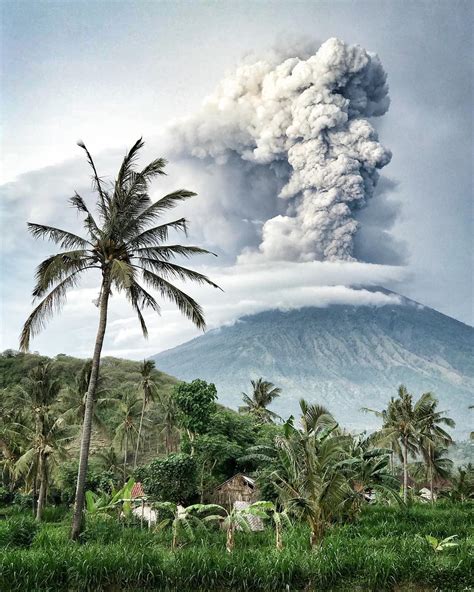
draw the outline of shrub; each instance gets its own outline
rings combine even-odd
[[[31,509],[33,506],[33,495],[18,492],[14,494],[13,500],[13,504],[20,509]]]
[[[97,542],[104,544],[110,544],[120,539],[122,533],[123,527],[117,518],[104,513],[97,515],[88,515],[86,522],[86,527],[80,536],[80,540],[82,543]]]
[[[140,473],[143,478],[143,486],[146,493],[161,501],[166,501],[186,503],[190,501],[196,493],[197,489],[197,475],[195,459],[188,454],[180,453],[173,453],[164,458],[156,459],[147,466],[142,469]]]
[[[0,486],[0,505],[4,505],[8,504],[12,502],[14,496],[12,492],[9,491],[6,487]]]
[[[23,516],[10,518],[0,523],[0,547],[29,547],[34,539],[38,526],[33,517],[29,516]]]

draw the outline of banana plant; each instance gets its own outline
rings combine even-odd
[[[291,526],[291,521],[286,510],[280,512],[275,504],[270,501],[257,501],[250,505],[246,510],[247,513],[264,519],[269,518],[273,521],[275,528],[275,537],[276,549],[280,552],[283,548],[282,530],[284,525]]]
[[[456,547],[460,544],[454,541],[455,538],[457,538],[457,535],[453,535],[440,540],[430,535],[425,535],[425,538],[434,551],[437,553],[441,552],[449,548]]]
[[[192,513],[194,512],[199,515],[203,514],[207,514],[202,520],[205,522],[217,522],[226,530],[226,552],[232,553],[235,544],[234,537],[235,531],[237,527],[247,532],[251,530],[245,514],[248,514],[248,508],[241,509],[233,508],[229,511],[222,506],[215,504],[196,504],[188,507],[186,510]]]
[[[128,482],[121,488],[117,490],[113,488],[110,494],[103,492],[95,493],[89,490],[85,492],[86,506],[86,511],[91,514],[96,514],[102,512],[106,512],[116,508],[118,504],[122,504],[122,510],[125,516],[130,517],[132,508],[131,503],[132,502],[131,493],[135,482],[133,478],[130,478]]]
[[[200,521],[199,518],[192,513],[195,506],[184,507],[172,502],[155,502],[152,507],[156,510],[164,510],[172,514],[173,518],[166,518],[156,525],[156,529],[159,530],[163,529],[170,525],[172,529],[172,543],[171,547],[173,551],[177,549],[179,530],[183,529],[186,533],[189,539],[194,540],[194,536],[193,527],[197,525]]]

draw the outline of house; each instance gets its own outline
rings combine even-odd
[[[213,502],[229,509],[234,507],[235,502],[247,502],[251,503],[258,500],[258,491],[254,479],[241,473],[238,473],[217,487],[214,491],[212,498],[213,498]]]

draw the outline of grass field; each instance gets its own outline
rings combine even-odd
[[[138,527],[124,526],[112,518],[90,521],[80,544],[68,541],[68,515],[62,521],[42,524],[35,533],[25,518],[9,518],[0,522],[1,567],[0,586],[1,591],[105,591],[116,592],[146,590],[257,590],[380,591],[384,590],[457,591],[473,589],[473,562],[474,542],[472,505],[450,505],[431,506],[418,505],[406,510],[383,507],[367,507],[356,524],[332,527],[318,553],[308,550],[308,531],[304,525],[297,525],[284,533],[285,549],[279,553],[274,548],[273,531],[269,528],[260,533],[236,533],[236,549],[231,555],[225,554],[225,533],[201,529],[196,531],[194,540],[189,540],[183,535],[181,548],[171,553],[169,532],[154,533]],[[457,534],[458,546],[435,552],[425,539],[426,534],[440,539]],[[58,520],[57,512],[50,517]]]

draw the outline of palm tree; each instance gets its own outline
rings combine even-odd
[[[139,443],[139,431],[138,427],[142,418],[141,410],[142,408],[142,403],[141,399],[130,393],[126,393],[117,403],[120,421],[115,431],[115,441],[119,444],[124,455],[123,464],[123,472],[124,484],[127,479],[127,466],[129,445],[135,443]]]
[[[276,437],[274,442],[277,456],[276,468],[271,476],[284,506],[308,522],[311,531],[310,544],[312,548],[320,544],[325,531],[334,516],[338,514],[344,501],[350,494],[348,479],[336,465],[345,458],[345,437],[339,433],[337,424],[327,410],[320,406],[312,405],[303,400],[299,402],[302,412],[302,429],[297,429],[293,424],[292,418],[285,423],[283,437]]]
[[[444,425],[452,428],[456,427],[453,419],[445,416],[443,412],[437,410],[438,402],[437,398],[430,393],[426,393],[422,396],[426,398],[427,403],[423,408],[423,415],[420,419],[421,427],[420,425],[419,447],[423,457],[427,470],[430,483],[430,495],[431,503],[434,503],[433,481],[434,475],[443,476],[443,463],[441,460],[440,446],[446,446],[453,443],[452,437],[440,426]]]
[[[179,443],[180,434],[178,416],[178,411],[175,398],[168,394],[158,393],[158,406],[159,418],[158,422],[159,434],[163,438],[166,454],[176,451]]]
[[[60,397],[60,405],[63,410],[63,414],[66,420],[72,421],[78,425],[82,425],[84,419],[86,404],[86,397],[92,369],[92,360],[87,360],[76,377],[72,386],[67,385]],[[106,426],[98,414],[98,410],[106,404],[113,400],[104,396],[106,392],[105,388],[101,387],[101,381],[99,376],[94,397],[94,404],[92,420],[92,424],[102,432],[106,432]]]
[[[28,350],[31,338],[41,330],[48,318],[64,304],[68,290],[75,287],[83,273],[88,270],[99,270],[101,279],[98,299],[99,321],[92,360],[91,374],[87,392],[81,443],[75,506],[71,536],[76,540],[82,529],[85,486],[90,445],[95,392],[99,375],[100,360],[107,323],[108,308],[112,287],[118,292],[123,291],[137,314],[144,336],[147,336],[147,327],[142,312],[148,308],[158,313],[160,308],[155,298],[139,283],[139,279],[175,304],[198,328],[205,328],[204,312],[197,302],[172,283],[175,279],[192,281],[218,287],[204,275],[172,262],[176,256],[187,257],[208,252],[200,247],[164,244],[172,230],[187,232],[187,224],[184,218],[149,227],[152,222],[179,203],[196,194],[183,189],[170,193],[153,203],[148,192],[150,181],[164,173],[165,159],[158,158],[140,170],[135,169],[136,159],[144,143],[140,138],[123,159],[116,181],[108,188],[98,174],[94,162],[84,143],[78,145],[84,150],[92,172],[93,186],[97,196],[97,220],[81,196],[76,193],[69,201],[85,217],[84,224],[87,238],[55,227],[29,223],[29,229],[35,238],[44,238],[57,244],[64,250],[47,258],[38,267],[36,276],[37,282],[32,294],[36,298],[41,299],[25,323],[20,339],[20,346],[23,351]]]
[[[414,455],[419,451],[421,438],[427,422],[427,418],[432,409],[433,397],[431,393],[423,393],[419,400],[414,403],[413,397],[402,384],[398,390],[398,398],[392,398],[386,410],[379,412],[368,409],[363,410],[373,412],[384,420],[382,428],[378,433],[378,441],[383,442],[388,442],[401,451],[403,470],[403,499],[406,504],[408,493],[408,454]]]
[[[24,384],[20,389],[23,404],[27,410],[26,421],[21,427],[28,441],[27,449],[18,460],[16,464],[16,473],[21,474],[28,473],[34,475],[34,490],[36,490],[36,484],[39,480],[39,492],[37,506],[36,519],[40,521],[46,498],[47,488],[48,458],[51,446],[50,441],[56,427],[56,422],[51,419],[51,407],[57,401],[61,386],[59,381],[54,375],[52,365],[48,363],[41,363],[30,370]]]
[[[245,404],[239,408],[240,412],[253,414],[261,423],[270,423],[275,419],[280,418],[277,414],[267,409],[274,399],[280,396],[281,392],[280,388],[274,386],[271,382],[263,380],[263,378],[259,378],[255,381],[251,379],[252,391],[250,396],[242,392],[242,397]]]
[[[143,421],[145,410],[152,400],[153,402],[156,391],[156,385],[152,377],[155,366],[155,362],[152,360],[144,360],[140,367],[140,372],[141,376],[140,385],[143,397],[142,402],[142,406],[135,453],[134,462],[134,468],[137,468],[137,463],[139,448],[141,440]]]
[[[118,455],[116,450],[113,445],[103,450],[98,451],[96,455],[101,467],[106,471],[110,471],[116,476],[123,472],[123,459]]]
[[[36,473],[39,487],[36,516],[36,520],[41,520],[45,504],[53,466],[57,466],[67,458],[67,445],[71,443],[75,436],[74,426],[68,425],[63,416],[55,414],[53,410],[42,413],[41,422],[41,429],[39,435],[34,428],[30,430],[30,446],[16,462],[16,471],[18,475]]]
[[[352,491],[352,496],[347,500],[350,515],[358,513],[367,493],[374,492],[385,497],[389,497],[399,502],[399,482],[389,469],[391,450],[386,448],[379,448],[374,446],[373,439],[362,434],[355,437],[349,437],[349,443],[347,459],[342,461],[339,466],[348,478]]]

